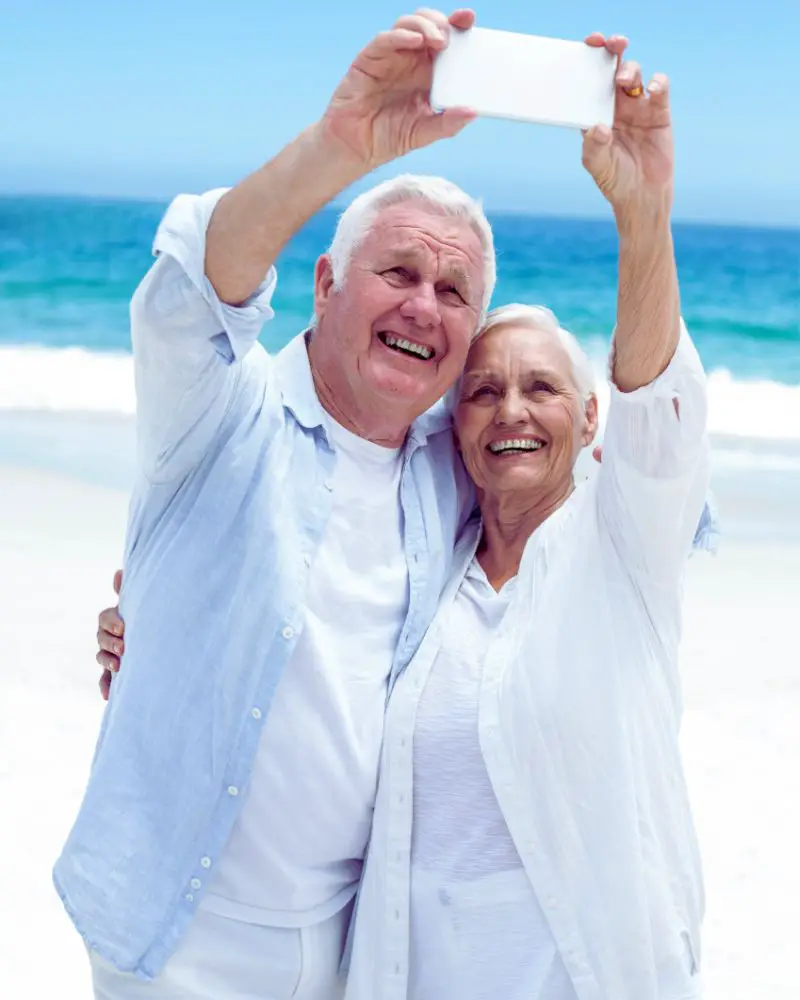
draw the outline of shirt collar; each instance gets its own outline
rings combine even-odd
[[[310,330],[306,330],[292,339],[276,356],[275,361],[283,403],[302,427],[309,429],[325,426],[326,414],[319,400],[314,383],[307,349]],[[454,389],[451,390],[413,423],[408,438],[418,446],[424,445],[428,437],[452,427],[452,413],[454,402]]]
[[[313,381],[307,349],[307,338],[310,331],[306,330],[292,339],[279,353],[276,358],[276,367],[279,377],[278,382],[284,406],[289,410],[300,425],[306,429],[324,426],[325,412],[320,403]]]

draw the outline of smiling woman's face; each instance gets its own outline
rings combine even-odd
[[[491,329],[474,343],[467,358],[455,420],[457,439],[468,471],[480,493],[495,495],[515,491],[550,493],[564,488],[571,481],[573,467],[581,449],[592,442],[596,429],[596,399],[584,401],[575,385],[570,357],[554,332],[509,323]]]

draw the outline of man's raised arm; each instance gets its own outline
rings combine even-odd
[[[380,165],[437,140],[455,135],[474,117],[469,112],[450,110],[437,115],[429,104],[434,55],[447,45],[451,26],[467,28],[475,21],[471,11],[459,11],[449,17],[429,10],[400,18],[391,29],[376,36],[358,55],[332,97],[323,116],[273,158],[231,190],[176,198],[159,227],[154,247],[158,260],[137,290],[130,309],[137,393],[137,422],[140,465],[151,483],[178,483],[204,455],[238,394],[249,392],[258,399],[268,370],[261,354],[247,367],[241,364],[256,341],[265,320],[271,317],[270,301],[275,284],[274,264],[282,248],[313,214],[353,182]]]
[[[352,183],[379,166],[437,140],[455,135],[472,119],[471,113],[452,110],[437,115],[429,105],[433,57],[447,45],[450,27],[467,28],[475,21],[472,11],[461,10],[448,17],[438,12],[429,10],[399,18],[393,28],[376,36],[358,55],[335,92],[322,118],[220,200],[212,217],[207,236],[205,271],[219,298],[229,304],[239,304],[251,297],[287,242],[311,216]]]

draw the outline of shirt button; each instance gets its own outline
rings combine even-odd
[[[289,640],[294,637],[294,630],[290,626],[286,626],[282,631],[282,635],[284,639]]]
[[[198,878],[194,878],[190,881],[190,885],[192,889],[197,890],[201,888],[201,882]]]
[[[238,788],[236,786],[230,785],[227,790],[229,796],[234,797],[238,796],[239,792]]]
[[[262,715],[261,710],[257,707],[253,707],[250,713],[253,719],[257,720],[261,719]]]
[[[192,903],[194,900],[194,898],[192,894],[186,894],[185,899],[188,903]]]
[[[201,866],[205,869],[209,869],[212,863],[210,857],[207,856],[202,858],[200,862]]]

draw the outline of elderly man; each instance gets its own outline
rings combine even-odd
[[[96,997],[105,1000],[227,1000],[336,997],[341,992],[339,966],[370,828],[386,699],[431,621],[472,496],[453,446],[449,413],[439,402],[458,376],[494,288],[495,262],[490,228],[477,204],[445,180],[402,177],[363,194],[343,215],[331,248],[315,266],[314,326],[272,359],[256,343],[275,284],[274,262],[285,243],[317,209],[366,172],[411,150],[457,133],[471,118],[467,112],[434,113],[428,102],[432,56],[447,43],[450,26],[468,27],[474,15],[425,11],[402,18],[358,55],[320,121],[233,190],[173,202],[155,237],[156,262],[133,297],[131,317],[137,388],[141,481],[131,504],[121,608],[127,624],[125,666],[114,682],[83,804],[54,873],[59,894],[90,951]],[[589,134],[584,147],[590,169],[609,165],[608,136]],[[637,85],[637,67],[623,64],[620,78]],[[607,47],[620,54],[626,41],[612,38]]]

